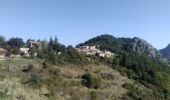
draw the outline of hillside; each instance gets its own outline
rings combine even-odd
[[[131,52],[133,51],[141,55],[147,55],[152,58],[158,59],[163,62],[166,62],[166,60],[157,49],[156,49],[150,44],[146,41],[137,37],[131,38],[117,38],[111,35],[106,34],[104,35],[98,36],[91,39],[85,42],[78,45],[77,46],[77,47],[85,45],[98,45],[102,46],[99,48],[102,49],[113,51],[112,52],[120,54],[120,53],[125,52]]]
[[[9,69],[7,69],[1,66],[8,66],[7,61],[1,61],[1,65],[0,70],[1,71],[0,78],[0,88],[1,88],[0,92],[0,96],[1,100],[57,100],[112,100],[132,100],[134,95],[136,95],[135,98],[140,98],[140,96],[144,96],[141,98],[149,98],[159,100],[159,96],[155,97],[154,94],[147,94],[155,92],[151,89],[150,89],[142,84],[132,79],[130,79],[125,75],[120,74],[118,71],[113,69],[109,66],[101,64],[90,64],[85,66],[81,66],[72,64],[63,65],[57,66],[59,65],[52,65],[47,68],[43,68],[39,60],[31,60],[23,58],[21,59],[13,59],[11,63],[14,66]],[[94,87],[89,88],[82,85],[82,76],[86,74],[86,73],[90,73],[95,80],[99,79],[98,83],[95,83],[98,81],[94,81],[95,84],[97,84],[97,88],[92,88]],[[29,70],[27,66],[32,66]],[[138,90],[132,90],[136,88]]]
[[[41,49],[37,48],[31,48],[31,56],[23,57],[25,56],[17,57],[7,57],[3,59],[0,59],[0,99],[3,100],[170,100],[170,70],[169,66],[161,55],[154,47],[144,40],[139,38],[117,38],[110,35],[103,35],[93,38],[86,42],[78,45],[77,48],[86,45],[92,46],[95,45],[100,45],[94,50],[102,52],[106,50],[113,52],[114,56],[109,57],[103,56],[98,56],[97,54],[91,55],[79,52],[74,47],[70,46],[64,46],[58,42],[56,37],[53,41],[52,37],[49,42],[46,43],[42,42]],[[15,50],[18,49],[15,45],[15,49],[11,46],[10,48]],[[37,42],[41,44],[41,41]],[[36,53],[38,55],[33,55]]]
[[[160,51],[164,57],[166,57],[169,61],[170,59],[170,43],[168,46],[163,49],[160,50]]]
[[[7,61],[1,61],[2,64],[0,68],[1,73],[0,76],[1,79],[0,84],[0,88],[1,88],[0,92],[0,96],[1,100],[57,100],[91,100],[101,100],[106,99],[110,100],[117,99],[123,99],[125,94],[127,94],[128,90],[122,87],[123,84],[132,84],[135,82],[120,74],[120,73],[106,65],[88,65],[83,67],[81,66],[74,65],[50,66],[50,68],[42,68],[42,65],[41,65],[36,62],[32,60],[26,59],[14,59],[11,63],[14,67],[9,69],[11,70],[6,69],[7,67],[4,68],[3,66],[8,66]],[[99,78],[100,78],[100,85],[97,89],[89,88],[85,88],[87,87],[81,85],[81,80],[82,80],[81,76],[86,73],[91,73],[94,77]],[[23,69],[28,69],[24,66],[30,66],[30,64],[33,64],[32,68],[26,71],[23,71]],[[19,62],[23,62],[21,63],[18,65]],[[16,67],[19,66],[21,67]]]
[[[109,50],[117,54],[118,56],[113,59],[113,68],[117,70],[122,73],[127,74],[128,77],[133,79],[143,84],[151,84],[154,86],[160,91],[165,91],[170,90],[170,84],[169,86],[170,80],[170,69],[166,59],[162,56],[160,52],[157,50],[151,45],[146,41],[142,39],[136,37],[134,38],[116,38],[110,35],[106,35],[108,34],[104,35],[98,36],[87,41],[78,45],[77,46],[77,47],[85,45],[100,45],[100,49],[103,50]],[[164,94],[165,98],[167,97]],[[167,92],[168,94],[169,96],[169,92]]]

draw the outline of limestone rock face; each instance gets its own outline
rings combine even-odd
[[[169,61],[170,59],[170,43],[168,46],[163,49],[160,50],[160,51],[164,57],[166,57]]]
[[[77,47],[89,45],[100,45],[100,49],[105,50],[109,50],[113,52],[114,53],[119,54],[121,52],[129,52],[133,51],[141,55],[147,55],[148,57],[156,59],[162,62],[168,63],[167,62],[167,61],[162,55],[159,51],[146,41],[137,37],[132,38],[128,38],[120,37],[122,38],[117,38],[111,35],[106,34],[104,35],[98,36],[87,41],[78,45],[77,46]]]
[[[166,60],[159,51],[146,41],[137,37],[135,37],[131,40],[134,41],[132,43],[132,47],[133,51],[134,51],[140,54],[145,54],[149,56],[150,57],[161,60],[161,61],[166,62]]]

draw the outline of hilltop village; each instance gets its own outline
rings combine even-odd
[[[31,40],[28,40],[27,44],[25,44],[27,45],[16,49],[19,49],[19,52],[16,54],[14,54],[7,50],[1,47],[0,50],[0,58],[3,59],[10,57],[12,58],[17,57],[30,57],[31,51],[31,49],[41,49],[42,43],[34,40],[29,39]],[[32,55],[36,56],[37,54],[37,52],[33,52],[35,53]]]
[[[70,45],[66,46],[58,42],[57,37],[51,37],[49,41],[41,40],[36,40],[28,39],[25,43],[22,38],[12,38],[8,40],[3,39],[0,35],[0,100],[69,100],[170,100],[170,96],[169,83],[170,75],[169,64],[161,60],[159,54],[160,54],[154,47],[144,40],[137,38],[116,38],[110,35],[101,35],[79,44],[75,47]]]
[[[32,48],[33,49],[40,50],[42,49],[42,42],[33,40],[28,40],[26,44],[27,45],[20,48],[19,49],[19,53],[17,54],[13,54],[7,50],[3,48],[0,48],[0,58],[3,59],[9,57],[13,57],[11,58],[18,57],[30,57],[31,53]],[[106,57],[108,58],[116,55],[110,51],[106,50],[102,50],[98,49],[100,48],[100,45],[95,45],[91,46],[85,45],[87,46],[82,46],[78,48],[75,48],[76,51],[80,53],[87,54],[85,55],[90,55],[102,57]],[[35,51],[33,55],[33,56],[37,56],[37,52]],[[61,54],[61,52],[58,52],[58,54]]]
[[[115,54],[110,51],[106,50],[103,50],[103,51],[99,49],[100,47],[100,45],[88,46],[89,45],[85,46],[82,46],[78,48],[75,49],[80,53],[84,53],[88,55],[93,55],[103,57],[109,57],[107,58],[114,56]]]

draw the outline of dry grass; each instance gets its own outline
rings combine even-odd
[[[127,90],[122,87],[122,84],[129,83],[133,83],[133,81],[128,79],[127,77],[123,76],[118,72],[114,70],[110,67],[106,65],[92,65],[82,66],[74,65],[52,66],[48,66],[48,68],[43,69],[37,62],[29,59],[18,59],[14,61],[12,61],[14,66],[21,66],[15,71],[5,71],[0,70],[2,73],[1,72],[0,83],[0,88],[5,91],[2,91],[0,91],[0,93],[2,92],[2,95],[0,95],[1,99],[0,100],[53,100],[117,100],[121,99],[123,95],[127,93]],[[101,79],[101,85],[99,89],[88,88],[84,86],[81,85],[82,78],[81,78],[83,74],[88,73],[86,72],[92,73],[93,76],[98,77]],[[27,84],[23,84],[23,82],[30,80],[31,77],[30,77],[32,73],[36,73],[42,77],[37,77],[42,79],[41,87],[35,88],[32,87]],[[20,69],[24,66],[30,64],[30,63],[34,64],[34,68],[29,72],[23,73]],[[5,62],[1,61],[0,60],[1,66],[5,65]],[[9,90],[8,91],[7,93],[5,90]],[[40,83],[36,83],[34,84],[38,84]]]
[[[108,66],[104,65],[90,65],[82,67],[78,66],[70,65],[72,67],[66,66],[56,66],[54,67],[60,70],[60,71],[58,75],[62,77],[62,79],[68,83],[69,89],[73,92],[77,92],[75,93],[81,94],[81,92],[85,92],[87,96],[88,97],[85,97],[90,99],[90,94],[93,90],[98,96],[98,100],[103,100],[103,98],[108,100],[119,99],[123,96],[122,95],[127,93],[127,90],[122,87],[123,84],[127,83],[131,83],[134,81],[129,80],[127,77],[123,76],[118,72],[114,70]],[[87,72],[88,72],[92,73],[95,76],[100,77],[102,79],[101,86],[99,89],[90,89],[82,86],[81,83],[81,76]],[[101,75],[102,75],[105,74],[111,76],[111,78],[103,79]],[[81,99],[83,100],[83,98],[81,95],[76,97],[82,97],[77,100]],[[74,88],[78,89],[81,91],[74,90]],[[67,91],[69,96],[69,93],[67,89],[66,91],[66,93]],[[87,98],[86,100],[88,100]]]

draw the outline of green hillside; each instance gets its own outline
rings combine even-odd
[[[100,45],[100,50],[107,50],[111,51],[117,55],[109,58],[105,57],[100,57],[96,55],[86,55],[86,54],[77,52],[75,48],[71,46],[64,46],[58,42],[56,37],[53,41],[52,37],[48,43],[43,42],[41,49],[32,49],[31,53],[37,52],[37,56],[24,57],[16,58],[0,59],[0,100],[170,100],[170,70],[169,66],[162,58],[157,50],[153,48],[150,44],[143,40],[138,38],[116,38],[110,35],[103,35],[93,38],[86,42],[78,45],[77,48],[86,45]]]

